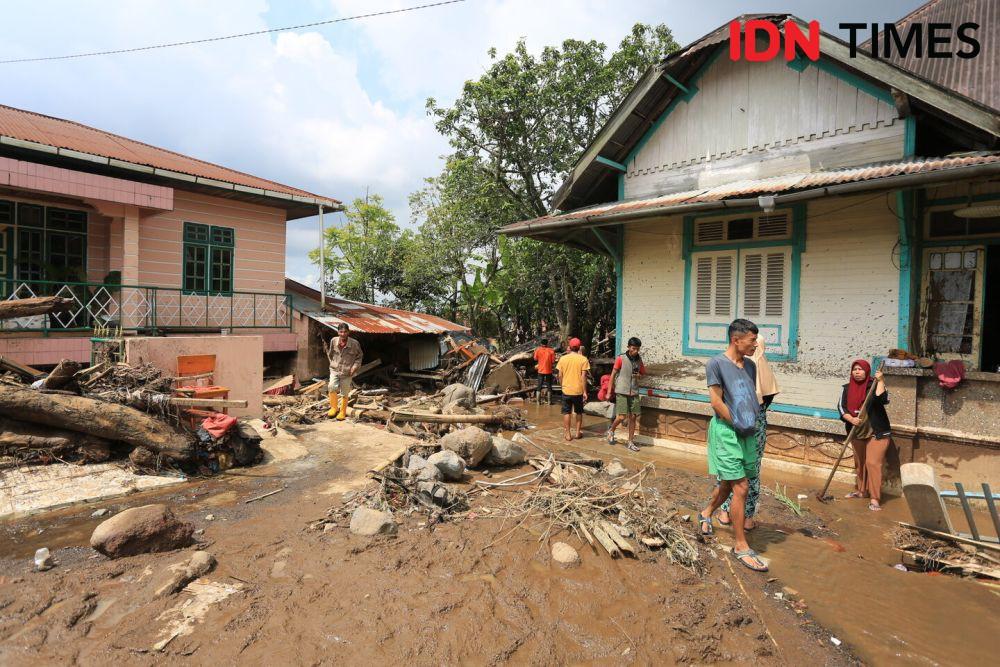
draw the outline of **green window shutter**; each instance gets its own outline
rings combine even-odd
[[[184,289],[187,291],[205,291],[207,286],[208,267],[207,260],[207,247],[198,245],[186,245],[184,251]]]
[[[216,247],[211,248],[211,292],[216,293],[227,293],[232,292],[233,282],[233,252],[232,248]]]

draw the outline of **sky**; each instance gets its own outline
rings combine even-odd
[[[923,3],[919,0],[783,0],[778,4],[733,0],[694,3],[686,0],[468,0],[462,3],[386,16],[226,41],[99,57],[0,65],[0,103],[82,123],[347,202],[371,192],[381,194],[401,225],[410,224],[407,197],[440,170],[449,145],[435,130],[424,106],[429,96],[444,104],[454,99],[465,81],[479,77],[489,67],[488,49],[508,52],[521,36],[535,53],[567,38],[600,40],[613,50],[635,22],[665,23],[683,46],[741,14],[780,11],[819,21],[824,30],[847,39],[836,27],[841,22],[884,22],[896,20]],[[255,31],[424,4],[425,0],[33,0],[29,3],[3,3],[4,38],[0,44],[0,60],[118,49]],[[314,217],[287,225],[286,275],[312,286],[318,282],[318,269],[306,255],[318,242],[317,223]],[[326,217],[329,224],[342,220],[340,214]]]

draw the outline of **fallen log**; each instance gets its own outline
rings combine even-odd
[[[501,424],[505,418],[501,415],[485,414],[455,415],[408,412],[403,413],[393,411],[393,421],[398,422],[419,422],[445,424]]]
[[[65,450],[80,447],[95,446],[104,446],[110,448],[110,441],[94,436],[32,423],[9,419],[0,418],[0,450],[8,449],[46,449]]]
[[[105,402],[86,397],[44,394],[29,389],[0,385],[0,415],[24,421],[86,434],[112,441],[120,441],[135,446],[140,446],[165,455],[175,460],[185,460],[190,458],[194,451],[194,442],[184,434],[176,431],[166,424],[128,406]]]
[[[31,316],[69,311],[76,303],[73,299],[55,296],[47,296],[22,299],[0,301],[0,320],[14,319]]]
[[[294,405],[301,403],[301,396],[270,395],[263,397],[262,401],[263,405],[271,407],[275,406]]]

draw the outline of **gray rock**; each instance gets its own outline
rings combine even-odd
[[[194,552],[189,559],[169,566],[164,574],[159,577],[158,583],[154,585],[153,599],[173,594],[179,591],[192,581],[210,572],[216,564],[216,559],[208,552],[199,550]]]
[[[411,454],[407,466],[407,470],[414,471],[414,470],[418,471],[424,468],[427,462],[427,460],[420,456],[415,454]]]
[[[351,517],[350,531],[358,535],[371,536],[382,534],[395,535],[398,527],[390,513],[379,511],[369,507],[361,506],[356,509]]]
[[[154,504],[126,510],[98,525],[91,536],[90,546],[104,555],[115,558],[143,553],[168,551],[188,546],[191,542],[194,526],[177,518],[166,505]]]
[[[417,482],[417,491],[424,501],[435,504],[439,506],[449,506],[455,502],[455,497],[448,487],[442,484],[428,481],[426,482]]]
[[[613,419],[615,415],[615,407],[613,403],[606,401],[592,401],[586,403],[583,409],[585,414],[588,414],[603,417],[609,419]]]
[[[444,405],[441,409],[441,414],[450,415],[469,415],[472,411],[461,401],[455,400],[457,401],[452,401]]]
[[[466,463],[460,456],[453,451],[446,449],[435,453],[427,459],[428,463],[435,465],[441,472],[444,480],[449,481],[461,481],[465,471]]]
[[[105,508],[101,508],[94,511],[91,515],[92,518],[99,518],[104,516],[108,514],[109,510]]]
[[[216,519],[215,518],[214,514],[209,514],[205,516],[205,520],[208,521],[213,521]]]
[[[419,481],[439,481],[443,479],[443,475],[440,469],[435,465],[425,461],[424,467],[419,470],[416,479]]]
[[[571,567],[579,565],[581,560],[578,551],[570,545],[562,542],[557,542],[552,545],[551,553],[552,559],[557,563],[565,567]]]
[[[442,448],[453,451],[466,461],[467,466],[476,466],[485,458],[492,448],[492,442],[490,434],[475,425],[466,427],[449,433],[439,440]]]
[[[617,478],[626,475],[628,472],[626,468],[616,459],[604,468],[604,470],[611,478]]]
[[[442,405],[447,405],[454,402],[458,402],[464,407],[470,409],[475,408],[475,394],[471,388],[461,383],[454,383],[445,387],[442,391]]]
[[[36,550],[34,557],[35,570],[40,571],[44,571],[50,569],[55,565],[48,548],[43,547]]]
[[[497,436],[493,436],[491,440],[491,449],[486,458],[487,465],[504,466],[513,466],[523,464],[527,457],[526,451],[519,445],[509,440]]]

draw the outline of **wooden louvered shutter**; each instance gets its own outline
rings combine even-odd
[[[737,251],[700,252],[692,255],[692,267],[689,324],[689,346],[721,350],[725,345],[725,331],[733,317],[736,309]]]
[[[789,303],[791,254],[791,248],[763,248],[740,251],[741,272],[740,276],[741,300],[738,310],[739,315],[756,323],[768,344],[768,350],[777,353],[786,353],[788,346],[790,301]]]

